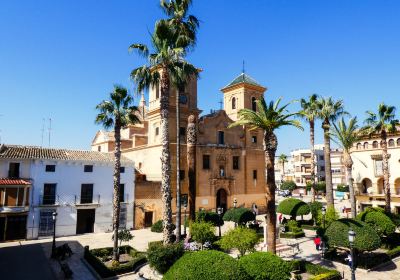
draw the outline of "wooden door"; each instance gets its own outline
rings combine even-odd
[[[145,227],[150,227],[152,226],[153,216],[153,212],[145,212]]]

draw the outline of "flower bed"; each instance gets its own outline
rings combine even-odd
[[[120,247],[120,253],[127,252],[121,259],[128,260],[125,262],[115,266],[111,266],[110,260],[112,253],[113,248],[111,247],[95,249],[89,250],[89,246],[85,246],[84,253],[84,258],[99,275],[103,278],[105,278],[127,273],[134,271],[137,267],[147,262],[146,256],[144,252],[139,252],[133,248],[129,246],[124,246]]]

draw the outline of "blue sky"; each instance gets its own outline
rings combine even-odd
[[[268,88],[266,99],[274,99],[281,96],[287,101],[307,96],[314,93],[345,100],[346,110],[364,120],[366,110],[374,110],[381,101],[400,107],[400,87],[399,83],[400,65],[400,1],[315,1],[207,0],[194,0],[192,11],[201,21],[197,48],[188,56],[191,62],[204,70],[199,81],[199,107],[206,112],[218,108],[221,97],[220,89],[241,72],[242,60],[246,60],[246,72]],[[102,0],[70,1],[45,1],[41,0],[21,1],[0,1],[0,126],[2,143],[41,145],[42,118],[53,118],[52,146],[70,148],[88,149],[95,132],[101,127],[94,125],[95,105],[106,97],[115,83],[125,85],[133,91],[133,85],[129,79],[129,72],[144,61],[127,51],[129,44],[136,42],[148,42],[148,33],[153,27],[155,20],[162,16],[157,0],[106,1]],[[279,152],[287,152],[295,148],[308,146],[308,126],[303,133],[292,128],[278,130]],[[318,122],[316,142],[322,142],[321,128]],[[299,105],[292,105],[291,110],[297,110]],[[46,132],[44,144],[48,144]]]

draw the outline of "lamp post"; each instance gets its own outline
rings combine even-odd
[[[218,221],[219,231],[219,237],[221,237],[221,216],[223,212],[223,208],[219,207],[217,209],[217,213],[219,217],[219,223]]]
[[[237,198],[234,198],[233,201],[233,205],[235,209],[237,206]]]
[[[54,212],[52,213],[53,225],[53,239],[52,246],[51,257],[54,258],[56,257],[56,240],[55,242],[56,234],[56,218],[58,214],[56,213],[58,212]]]
[[[348,233],[348,238],[350,246],[351,262],[350,264],[351,268],[351,280],[355,280],[355,269],[354,262],[355,264],[354,255],[354,251],[353,246],[354,248],[354,243],[356,235],[356,233],[350,228],[349,232]]]
[[[324,207],[323,206],[321,210],[323,217],[323,227],[325,230],[325,222],[326,208]]]
[[[184,229],[183,234],[186,238],[186,217],[187,203],[184,203],[183,207],[184,209]]]

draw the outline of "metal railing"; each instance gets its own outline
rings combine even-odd
[[[100,204],[100,196],[99,194],[97,195],[89,195],[81,196],[75,195],[74,202],[74,204]]]
[[[39,201],[39,205],[58,205],[59,203],[59,196],[57,195],[40,195]]]

